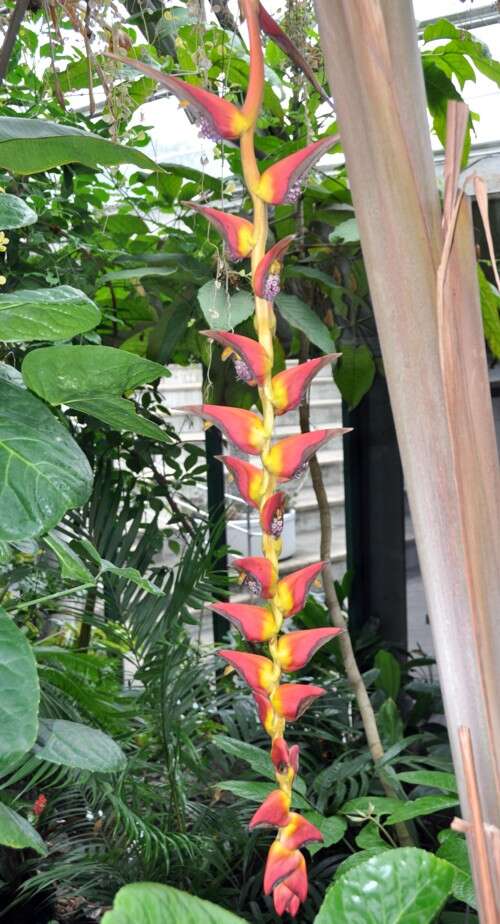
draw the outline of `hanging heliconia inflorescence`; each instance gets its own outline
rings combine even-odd
[[[295,916],[308,891],[306,863],[301,848],[308,843],[323,840],[320,830],[291,808],[293,783],[298,771],[299,746],[289,747],[285,739],[285,723],[296,721],[325,690],[312,684],[282,682],[283,674],[292,673],[305,666],[317,649],[342,631],[333,627],[281,633],[284,621],[302,610],[311,586],[325,566],[321,561],[279,579],[278,559],[281,552],[285,494],[279,486],[301,474],[313,454],[329,440],[347,431],[340,428],[319,430],[272,442],[275,417],[297,408],[314,376],[339,354],[330,354],[273,375],[273,339],[276,325],[273,302],[279,292],[284,254],[294,239],[289,235],[266,250],[268,235],[268,206],[297,202],[304,175],[338,139],[331,135],[306,146],[260,173],[254,151],[254,134],[261,107],[264,84],[264,65],[260,29],[279,37],[282,48],[294,47],[256,0],[240,0],[250,37],[250,73],[246,98],[241,108],[204,90],[131,59],[118,58],[163,83],[193,115],[204,138],[239,140],[244,180],[253,202],[253,222],[195,202],[187,204],[213,224],[225,240],[229,257],[234,260],[250,257],[257,340],[224,331],[203,331],[206,336],[224,348],[223,356],[233,358],[237,378],[258,389],[263,415],[239,408],[213,405],[190,406],[184,409],[217,426],[237,449],[260,460],[260,467],[228,454],[221,460],[230,472],[243,499],[258,510],[263,534],[262,556],[236,559],[234,563],[247,589],[262,603],[215,603],[211,609],[228,619],[250,643],[267,644],[269,656],[223,649],[217,653],[238,671],[253,693],[260,719],[271,740],[271,756],[275,769],[277,788],[268,796],[250,820],[250,828],[269,827],[278,829],[270,849],[264,873],[264,892],[272,895],[277,913]]]

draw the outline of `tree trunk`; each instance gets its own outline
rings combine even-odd
[[[471,732],[484,821],[499,827],[498,781],[500,724],[494,682],[500,673],[499,634],[493,627],[500,610],[500,497],[494,431],[478,296],[469,206],[463,202],[445,281],[444,324],[448,326],[446,362],[441,364],[437,317],[437,273],[443,246],[441,215],[427,121],[423,80],[411,0],[315,0],[325,61],[335,101],[380,340],[432,626],[449,731],[464,817],[470,815],[458,741],[458,726],[467,726]],[[476,884],[479,867],[473,855]],[[458,389],[455,401],[449,400],[454,387]]]

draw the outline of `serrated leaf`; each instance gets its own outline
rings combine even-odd
[[[11,541],[34,537],[50,529],[58,523],[66,511],[86,503],[92,487],[92,472],[86,458],[74,440],[44,404],[27,391],[0,379],[0,539]]]
[[[44,857],[47,853],[47,849],[42,839],[36,830],[29,822],[16,812],[4,804],[0,803],[0,844],[17,849],[32,849]]]
[[[37,213],[19,197],[5,193],[0,193],[0,228],[2,231],[28,226],[38,221]]]
[[[38,741],[35,747],[35,755],[38,759],[59,765],[102,773],[119,772],[126,766],[126,758],[118,744],[109,736],[101,731],[79,723],[62,720],[44,720],[40,721]]]
[[[6,612],[0,608],[0,764],[13,763],[21,758],[35,743],[38,726],[38,713],[40,693],[36,663],[31,646],[25,636]]]
[[[231,330],[237,326],[252,315],[254,310],[254,300],[250,292],[239,291],[230,295],[223,286],[217,286],[214,280],[210,280],[198,289],[197,296],[199,304],[206,320],[211,328],[219,330]]]
[[[430,924],[435,918],[450,893],[453,879],[453,869],[448,863],[423,850],[415,848],[402,848],[382,852],[351,869],[337,879],[328,892],[315,920],[315,924],[382,924]]]
[[[7,342],[53,341],[70,339],[76,335],[92,329],[98,325],[101,319],[101,313],[95,304],[82,292],[70,286],[60,286],[50,289],[18,290],[5,294],[0,294],[0,339]]]
[[[341,344],[342,354],[335,368],[334,377],[336,383],[341,392],[342,397],[351,409],[355,408],[370,388],[375,377],[376,367],[372,354],[366,345],[354,346]]]
[[[296,296],[282,293],[276,298],[276,303],[282,317],[292,326],[303,332],[312,343],[318,347],[325,353],[329,353],[333,351],[335,345],[328,328],[307,304]]]
[[[156,883],[141,883],[129,884],[121,888],[115,897],[112,910],[105,913],[101,924],[210,924],[244,924],[243,919],[216,905],[168,886]]]
[[[0,168],[16,174],[31,174],[46,171],[62,165],[77,162],[92,167],[125,163],[132,163],[144,168],[155,171],[161,169],[149,158],[143,152],[111,142],[97,135],[74,127],[43,120],[14,117],[0,117]]]

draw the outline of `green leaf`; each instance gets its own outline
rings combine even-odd
[[[101,924],[210,924],[244,924],[243,919],[216,905],[168,886],[156,883],[141,882],[127,885],[121,888],[115,897],[112,910],[105,913]]]
[[[357,406],[363,397],[371,387],[375,376],[376,367],[372,354],[366,345],[354,346],[341,344],[342,354],[335,368],[334,377],[336,383],[341,392],[343,398],[351,410]]]
[[[110,737],[101,731],[79,723],[62,720],[44,720],[40,721],[38,742],[35,748],[35,755],[38,759],[59,765],[102,773],[119,772],[126,766],[126,758],[118,744]]]
[[[453,869],[449,864],[427,852],[416,848],[402,848],[385,851],[369,859],[342,875],[328,891],[315,921],[315,924],[399,924],[431,924],[444,904],[451,890],[453,878]]]
[[[0,193],[0,229],[3,231],[27,226],[37,222],[38,218],[37,213],[19,197],[5,193]]]
[[[97,135],[73,127],[42,120],[13,117],[0,117],[0,168],[16,174],[31,174],[49,170],[62,165],[77,162],[91,167],[115,165],[123,163],[132,163],[144,168],[155,171],[160,169],[153,161],[140,151],[105,140]]]
[[[132,567],[120,567],[104,559],[100,559],[101,573],[109,573],[122,579],[130,581],[144,590],[157,596],[164,596],[164,592],[157,586],[153,582],[142,576],[138,570]]]
[[[379,817],[390,814],[406,803],[394,798],[379,796],[363,796],[350,800],[338,810],[343,814],[351,816],[368,817],[372,816]]]
[[[254,802],[263,802],[266,797],[276,788],[276,784],[261,782],[241,780],[227,780],[217,784],[217,788],[228,791],[239,798]],[[292,795],[292,803],[294,807],[311,810],[310,804],[298,793],[295,790]]]
[[[494,285],[489,282],[480,266],[478,264],[478,277],[480,293],[481,309],[483,321],[484,334],[489,347],[495,358],[500,359],[500,294]]]
[[[377,712],[377,722],[385,747],[391,747],[403,738],[404,732],[403,722],[397,707],[393,700],[388,697]]]
[[[101,313],[95,304],[82,292],[70,286],[61,286],[50,289],[32,290],[19,290],[6,294],[0,294],[0,339],[9,342],[44,340],[54,341],[67,339],[96,327],[101,319]]]
[[[360,242],[360,233],[356,218],[350,218],[336,225],[334,229],[329,235],[329,241],[333,243],[340,241],[347,243]]]
[[[135,405],[129,400],[116,396],[102,396],[97,397],[65,402],[75,410],[100,420],[115,430],[126,432],[133,432],[159,442],[172,443],[172,438],[155,423],[138,414]]]
[[[230,295],[223,286],[217,286],[214,280],[211,280],[198,289],[197,296],[201,309],[207,322],[211,328],[221,330],[230,330],[236,327],[254,313],[254,301],[252,295],[245,291],[238,291]]]
[[[445,829],[437,835],[441,845],[436,852],[436,856],[450,863],[454,869],[454,875],[452,893],[457,900],[464,902],[472,907],[477,909],[477,903],[468,852],[466,841],[463,836],[449,829]]]
[[[65,427],[60,424],[46,406],[26,390],[0,380],[0,539],[11,541],[34,537],[56,525],[66,511],[86,503],[92,487],[92,472],[86,458]]]
[[[334,344],[328,328],[308,305],[295,295],[282,294],[277,297],[276,301],[280,314],[291,326],[300,330],[306,335],[310,342],[317,346],[325,353],[333,352]]]
[[[453,793],[457,793],[457,785],[456,778],[454,774],[441,771],[425,770],[402,772],[397,774],[398,778],[404,782],[412,784],[440,789]]]
[[[176,267],[170,267],[140,266],[133,268],[126,268],[108,272],[99,278],[96,283],[97,287],[107,282],[123,282],[130,281],[134,282],[146,277],[167,277],[176,274]]]
[[[47,849],[39,834],[29,822],[16,812],[0,802],[0,844],[4,845],[11,848],[22,849],[33,849],[39,854],[43,856],[47,854]]]
[[[4,610],[0,610],[0,764],[13,763],[21,758],[35,743],[38,726],[38,711],[40,695],[36,664],[32,649],[27,639]]]
[[[42,538],[44,542],[54,553],[60,562],[61,568],[61,575],[63,579],[75,581],[82,583],[94,582],[94,577],[68,543],[67,544],[55,530]]]
[[[309,851],[311,855],[340,841],[344,835],[347,828],[347,823],[345,819],[337,815],[327,817],[316,811],[304,811],[303,813],[305,818],[319,829],[323,835],[323,842],[315,842],[307,845]]]
[[[401,804],[398,808],[393,811],[387,819],[387,824],[393,824],[445,810],[458,804],[458,796],[442,795],[434,795],[430,796],[426,796]]]
[[[52,405],[67,404],[113,395],[119,395],[132,390],[138,386],[152,381],[166,374],[165,367],[128,352],[110,347],[95,345],[46,347],[33,350],[26,356],[22,366],[22,372],[25,384]]]
[[[269,755],[257,747],[246,742],[228,737],[224,735],[217,735],[212,739],[214,744],[223,751],[231,756],[244,761],[249,764],[256,773],[273,780],[275,779],[275,770]]]
[[[396,700],[400,689],[401,671],[400,665],[396,658],[388,651],[380,650],[375,655],[374,662],[379,671],[379,676],[375,682],[376,687],[383,690],[390,699]]]
[[[444,19],[441,19],[436,22],[432,23],[425,28],[423,35],[423,39],[425,43],[444,38],[448,38],[452,39],[460,37],[460,30],[448,20]]]
[[[344,875],[350,870],[364,863],[364,862],[372,857],[378,856],[385,851],[389,851],[393,849],[386,844],[364,849],[350,855],[338,865],[335,871],[335,880],[337,880]]]
[[[368,822],[357,835],[355,839],[357,846],[364,850],[365,849],[382,848],[384,849],[388,847],[387,843],[381,836],[379,828],[374,822]]]

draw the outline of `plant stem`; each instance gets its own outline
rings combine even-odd
[[[5,608],[10,612],[16,613],[18,612],[60,597],[72,595],[75,593],[95,586],[93,582],[79,585],[62,590],[52,594],[37,598],[15,606]]]
[[[93,616],[97,597],[97,585],[93,585],[87,592],[84,610],[81,621],[79,633],[75,647],[80,651],[87,652],[90,644],[92,628],[91,623],[87,620]]]

